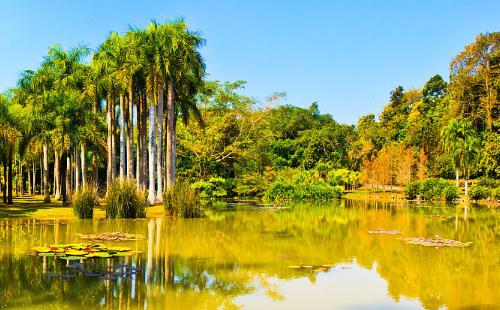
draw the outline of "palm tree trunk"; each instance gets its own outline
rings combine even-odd
[[[21,197],[24,195],[24,183],[23,166],[21,160],[19,162],[19,185]]]
[[[157,136],[158,145],[157,146],[157,159],[156,163],[157,185],[157,201],[162,203],[163,199],[163,195],[162,164],[162,150],[163,128],[163,101],[164,91],[163,87],[160,87],[159,94],[158,106],[158,110],[157,129],[158,129]]]
[[[75,192],[78,192],[80,188],[80,168],[81,170],[80,154],[78,147],[75,147]]]
[[[468,197],[468,170],[466,167],[464,177],[464,192],[466,197]]]
[[[41,156],[40,159],[40,192],[39,190],[40,195],[43,195],[43,160]]]
[[[68,196],[70,195],[71,191],[71,175],[70,177],[71,171],[71,160],[69,155],[67,155],[66,158],[66,162],[65,181],[65,194],[63,200],[63,206],[65,203],[65,199],[67,203],[68,199],[69,201]]]
[[[26,168],[28,179],[27,193],[31,196],[32,194],[32,185],[31,187],[32,183],[31,176],[30,166],[27,162]]]
[[[111,143],[112,149],[112,180],[115,180],[117,177],[117,152],[116,145],[117,147],[116,138],[117,134],[116,117],[116,113],[114,103],[114,101],[112,101],[112,109],[111,114],[112,138],[112,145]]]
[[[55,151],[54,169],[55,187],[55,199],[58,200],[61,198],[60,176],[60,158],[58,152],[59,151]]]
[[[46,203],[50,203],[50,197],[48,189],[48,168],[49,170],[48,163],[48,148],[47,144],[44,144],[43,147],[43,184],[44,198],[44,202]]]
[[[87,171],[86,162],[86,148],[84,143],[82,143],[81,146],[81,180],[82,188],[85,189],[87,184],[86,175],[86,169]]]
[[[12,164],[13,156],[13,146],[9,144],[8,155],[8,160],[7,158],[8,163],[8,167],[7,186],[7,204],[13,204],[13,196],[12,198],[13,190],[13,168]]]
[[[3,164],[3,203],[7,203],[7,195],[8,179],[7,175],[8,167],[7,169],[8,164],[7,163],[7,159],[4,159]]]
[[[97,160],[98,160],[97,156],[97,152],[95,149],[93,152],[93,182],[95,187],[97,188],[98,186],[98,164]]]
[[[136,164],[136,178],[137,188],[138,190],[142,190],[142,166],[141,162],[142,146],[142,138],[141,134],[142,132],[142,128],[141,113],[143,113],[142,109],[141,98],[140,94],[139,93],[138,100],[139,100],[136,106],[137,106],[137,137]]]
[[[62,163],[59,165],[60,171],[59,175],[60,175],[61,180],[60,187],[60,193],[62,201],[63,206],[67,204],[68,200],[67,201],[68,187],[67,189],[68,181],[68,174],[69,176],[68,169],[67,170],[69,159],[65,156],[64,152],[62,152],[61,157],[61,162],[65,157],[67,158],[67,162],[66,164]]]
[[[134,162],[133,143],[134,139],[133,126],[134,122],[133,103],[133,80],[131,79],[129,86],[128,110],[128,118],[127,127],[128,131],[127,148],[127,175],[129,179],[134,178]]]
[[[33,178],[32,182],[33,190],[33,195],[36,195],[36,165],[34,161],[33,161],[32,165],[33,171],[32,170]]]
[[[112,134],[111,113],[111,102],[109,98],[107,99],[106,112],[107,134],[107,177],[106,181],[107,187],[111,184],[112,178],[112,164],[113,166],[112,157]]]
[[[120,125],[120,155],[119,170],[119,174],[120,180],[123,180],[126,174],[125,167],[126,156],[125,141],[126,122],[125,117],[125,108],[124,97],[125,96],[121,95],[119,96],[120,116],[121,120]]]
[[[145,92],[143,92],[142,95],[142,129],[141,127],[142,133],[142,159],[141,157],[142,165],[142,177],[141,177],[143,184],[143,190],[145,190],[147,186],[147,182],[148,162],[148,153],[147,130],[147,118],[148,114],[147,99]]]
[[[174,168],[175,164],[174,149],[174,96],[174,89],[173,82],[170,78],[168,82],[167,95],[167,156],[168,160],[167,165],[167,189],[174,185],[175,181]]]
[[[149,188],[148,201],[152,206],[155,202],[156,195],[155,194],[155,141],[155,129],[156,109],[153,104],[152,100],[150,100],[149,109]]]
[[[459,169],[457,166],[455,173],[456,171],[456,186],[459,187]]]

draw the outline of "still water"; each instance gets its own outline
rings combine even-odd
[[[24,218],[0,219],[0,309],[240,309],[469,309],[500,309],[500,212],[491,209],[450,207],[426,205],[413,206],[343,200],[335,203],[307,204],[289,204],[284,210],[251,206],[220,206],[203,219],[152,218],[137,220],[39,220]],[[103,242],[108,245],[127,246],[141,252],[129,257],[86,260],[80,268],[120,271],[127,268],[134,271],[109,277],[101,277],[86,273],[54,257],[37,257],[30,255],[32,247],[52,244],[82,242],[77,235],[117,231],[143,235],[146,239],[135,241]],[[398,237],[437,236],[475,244],[467,248],[435,248],[403,243]],[[399,230],[403,235],[372,235],[367,232],[377,228]],[[293,269],[288,266],[301,265],[332,265],[325,268],[309,268]],[[54,276],[69,273],[71,277]]]

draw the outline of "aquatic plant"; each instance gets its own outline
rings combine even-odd
[[[473,242],[462,242],[455,240],[449,239],[445,239],[438,236],[434,237],[436,238],[420,238],[422,237],[403,238],[399,239],[403,241],[406,243],[419,245],[429,247],[466,247],[470,246]]]
[[[373,230],[368,231],[369,234],[382,234],[391,235],[400,234],[401,232],[397,230],[383,230],[378,228],[378,229],[371,231]]]
[[[57,257],[64,260],[80,260],[88,258],[109,258],[117,256],[130,256],[134,254],[131,247],[109,247],[103,244],[85,243],[74,243],[72,244],[55,244],[48,246],[34,247],[32,249],[37,256]]]
[[[203,209],[200,202],[200,197],[197,191],[191,187],[191,185],[186,181],[180,180],[175,183],[175,185],[165,191],[164,196],[164,206],[165,212],[169,215],[185,218],[191,218],[200,217],[204,215]]]
[[[145,217],[145,208],[147,205],[147,199],[146,194],[138,191],[135,183],[131,180],[121,180],[117,179],[110,184],[106,196],[106,202],[105,209],[107,218],[132,218]]]
[[[88,234],[90,235],[82,234],[78,234],[78,235],[81,239],[97,241],[126,241],[141,240],[146,238],[147,237],[141,235],[135,234],[131,234],[120,232],[106,232],[97,235],[95,234]]]
[[[99,206],[99,199],[96,188],[92,186],[87,186],[83,189],[81,189],[74,194],[72,199],[73,203],[73,208],[75,215],[79,218],[92,218],[93,214],[93,211],[95,207]]]

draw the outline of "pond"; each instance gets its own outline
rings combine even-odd
[[[285,208],[275,208],[240,205],[219,206],[204,219],[151,218],[136,220],[40,220],[28,218],[0,219],[0,308],[19,309],[79,309],[85,308],[156,309],[374,309],[500,308],[500,214],[496,210],[473,207],[466,208],[425,205],[399,205],[387,203],[342,200],[338,202],[307,204],[284,204]],[[33,256],[32,247],[82,242],[78,234],[93,234],[105,232],[123,232],[142,235],[144,239],[117,242],[98,241],[109,246],[131,247],[135,252],[129,257],[97,258],[69,262],[55,257]],[[468,247],[437,248],[405,243],[397,238],[434,236],[474,243]],[[399,235],[368,234],[377,228],[401,231]]]

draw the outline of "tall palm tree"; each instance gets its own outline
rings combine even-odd
[[[480,140],[471,122],[464,120],[459,120],[453,119],[449,121],[448,125],[443,128],[442,135],[445,148],[449,154],[453,158],[456,171],[457,185],[458,187],[459,170],[462,169],[464,173],[465,189],[465,196],[468,196],[468,181],[470,169],[473,164],[476,163],[480,153],[481,145]]]

